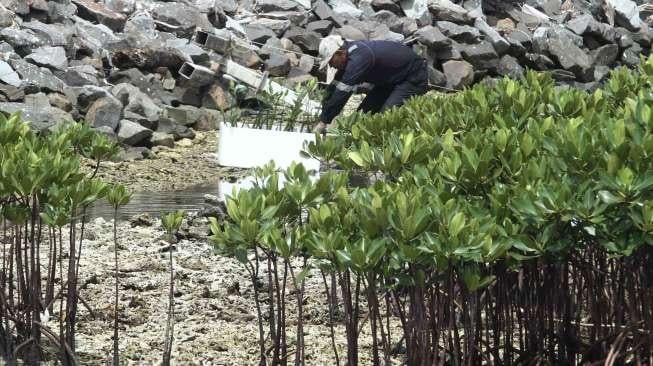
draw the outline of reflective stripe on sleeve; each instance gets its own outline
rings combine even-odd
[[[335,84],[336,88],[341,91],[346,92],[353,92],[356,90],[357,86],[353,86],[342,83],[343,82],[336,81]]]

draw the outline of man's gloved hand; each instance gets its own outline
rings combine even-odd
[[[363,82],[365,83],[360,84],[357,89],[357,93],[364,93],[366,94],[372,91],[373,88],[374,90],[375,85],[371,83]]]

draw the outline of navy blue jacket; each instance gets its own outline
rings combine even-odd
[[[343,72],[339,72],[340,80],[335,82],[336,86],[335,90],[322,106],[321,120],[326,123],[330,123],[341,111],[351,95],[361,83],[369,83],[375,86],[385,86],[398,84],[406,80],[414,61],[421,59],[411,48],[400,43],[389,41],[356,41],[348,43],[344,46],[348,51],[348,58],[346,67]]]

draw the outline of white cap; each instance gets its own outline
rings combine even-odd
[[[338,35],[331,35],[322,39],[319,46],[319,54],[321,59],[320,68],[318,69],[322,70],[326,67],[333,56],[343,45],[344,41],[342,37]]]

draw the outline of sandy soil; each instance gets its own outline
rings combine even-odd
[[[174,148],[159,146],[152,149],[152,156],[146,159],[131,161],[116,162],[106,161],[101,163],[97,176],[108,182],[123,184],[133,191],[171,191],[183,189],[187,187],[208,182],[215,182],[222,178],[243,176],[247,172],[241,169],[221,167],[217,163],[217,147],[218,131],[209,131],[207,132],[197,132],[194,140],[182,139],[177,141]],[[94,161],[84,160],[83,165],[88,172],[94,168]]]

